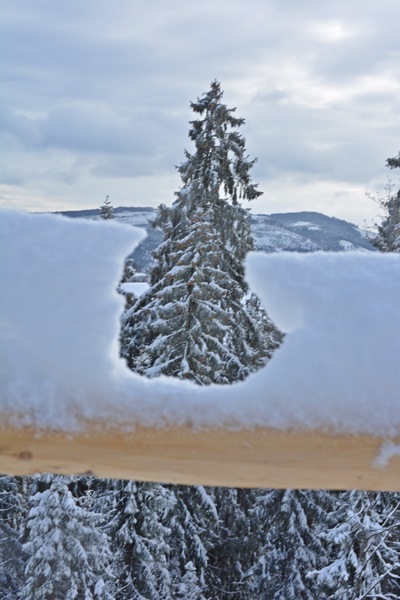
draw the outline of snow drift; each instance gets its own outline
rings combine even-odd
[[[233,427],[262,425],[283,428],[315,428],[326,430],[392,435],[400,435],[400,256],[351,252],[303,254],[284,253],[271,255],[252,253],[247,259],[247,275],[251,288],[259,294],[269,314],[281,330],[287,333],[283,344],[266,367],[243,382],[235,385],[202,387],[165,377],[149,380],[132,373],[118,355],[119,318],[123,311],[124,299],[116,291],[125,258],[145,235],[141,230],[112,222],[75,220],[53,215],[35,215],[2,211],[0,228],[1,259],[0,278],[2,283],[0,333],[0,414],[14,423],[74,431],[87,419],[113,426],[155,425],[189,423],[199,427],[218,425]]]

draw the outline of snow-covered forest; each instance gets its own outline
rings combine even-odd
[[[1,600],[138,599],[270,599],[274,600],[400,598],[400,493],[351,491],[238,489],[194,487],[79,477],[66,477],[47,474],[28,478],[0,476],[0,596]],[[191,104],[194,114],[189,133],[194,148],[179,167],[182,184],[171,207],[160,205],[155,223],[163,232],[163,241],[156,251],[148,289],[138,297],[127,295],[125,309],[121,319],[120,354],[134,373],[153,379],[163,376],[160,390],[169,377],[192,381],[205,392],[217,383],[220,397],[232,396],[233,407],[246,395],[233,392],[236,382],[246,383],[276,355],[288,347],[294,366],[296,343],[289,343],[291,328],[307,331],[308,317],[290,310],[275,291],[275,312],[268,314],[245,278],[245,257],[253,248],[246,203],[261,194],[251,177],[252,166],[240,128],[244,121],[224,104],[220,84],[215,80],[208,91]],[[354,414],[368,413],[360,426],[388,429],[384,410],[375,405],[379,395],[374,368],[384,370],[386,405],[392,404],[391,426],[396,429],[396,358],[382,352],[382,340],[398,335],[378,319],[356,350],[343,348],[343,361],[350,370],[364,369],[364,382],[358,381],[351,393],[369,401]],[[15,408],[25,408],[27,396],[35,403],[45,396],[56,423],[60,388],[46,376],[42,387],[32,385],[32,374],[37,374],[44,365],[18,376],[16,333],[10,329],[8,366],[13,372],[13,385],[6,379],[1,382]],[[398,269],[400,242],[400,192],[383,203],[385,213],[373,243],[386,254],[384,270],[388,278]],[[307,338],[298,333],[291,338],[310,345],[320,338],[321,344],[319,383],[327,386],[331,346],[355,332],[348,313],[342,312],[342,321]],[[71,339],[53,349],[57,382],[69,376],[64,370],[66,363],[74,365],[78,384],[90,389],[92,372],[78,357],[66,357],[76,340]],[[329,264],[339,271],[345,264],[351,280],[362,262],[367,273],[369,261],[364,255]],[[306,355],[293,375],[293,387],[300,394],[301,380],[307,378],[304,394],[309,390],[311,371],[308,375]],[[99,211],[117,246],[118,228],[113,226],[112,207],[108,197]],[[290,399],[290,385],[283,388],[279,361],[270,380]],[[302,265],[277,256],[276,268],[299,269]],[[375,302],[383,279],[368,275]],[[107,365],[98,361],[98,386],[108,390],[102,371]],[[31,348],[26,342],[20,364],[30,365]],[[33,412],[39,426],[47,421],[38,404]],[[49,331],[42,331],[44,347],[58,323],[49,323]],[[346,399],[331,420],[340,423],[346,408]],[[125,268],[124,282],[135,281],[135,268]],[[327,399],[341,390],[340,381],[327,391]],[[343,306],[349,305],[365,291],[344,298]],[[322,339],[335,329],[339,332],[330,344]],[[399,156],[387,160],[390,168],[400,167]],[[70,318],[83,319],[74,303]],[[387,320],[393,315],[393,306],[387,298]],[[65,396],[80,392],[68,383]],[[120,243],[124,248],[128,238],[126,227]],[[76,255],[74,266],[78,272],[82,257]],[[258,394],[265,380],[260,379],[255,387]],[[326,321],[326,313],[320,312],[317,321]],[[343,366],[342,382],[350,383]],[[32,340],[36,330],[32,322],[30,333]],[[288,400],[287,414],[295,409]],[[115,270],[114,257],[107,269]],[[93,326],[93,344],[98,339]],[[104,223],[93,225],[99,232]],[[102,323],[111,330],[114,323]],[[372,338],[373,348],[365,347]]]
[[[336,492],[296,490],[248,490],[176,486],[134,482],[43,475],[32,478],[1,477],[0,502],[0,586],[2,599],[87,598],[149,599],[284,598],[336,598],[346,600],[353,598],[399,598],[399,553],[400,494],[396,493]]]

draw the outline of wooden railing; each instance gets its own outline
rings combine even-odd
[[[382,465],[378,466],[382,446],[387,440],[365,435],[333,435],[317,432],[282,431],[258,428],[233,431],[218,428],[193,432],[189,427],[157,429],[138,427],[130,434],[93,424],[87,424],[84,432],[72,435],[53,431],[35,431],[30,428],[3,427],[0,431],[0,474],[29,475],[39,472],[48,472],[78,475],[91,474],[97,476],[169,483],[248,487],[328,489],[400,490],[400,457],[397,452]],[[392,440],[393,448],[400,448],[400,440]]]

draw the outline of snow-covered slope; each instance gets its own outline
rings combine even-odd
[[[332,251],[355,250],[365,249],[368,250],[375,250],[366,238],[365,233],[360,231],[357,226],[346,221],[315,212],[305,212],[285,213],[277,213],[269,216],[274,223],[277,223],[290,232],[296,234],[308,243],[318,246],[318,250]],[[289,248],[282,248],[285,250],[292,250]],[[296,251],[302,250],[297,247]],[[314,246],[311,251],[315,250]]]
[[[256,249],[269,253],[283,251],[287,251],[310,252],[320,250],[321,246],[317,243],[311,240],[303,233],[292,230],[286,227],[282,224],[274,220],[272,216],[260,214],[251,217],[251,223],[252,231],[255,242]]]

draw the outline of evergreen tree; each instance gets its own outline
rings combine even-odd
[[[353,598],[360,600],[367,598],[380,598],[384,600],[399,598],[400,588],[399,560],[400,556],[400,494],[387,494],[358,491],[349,491],[341,494],[334,519],[334,525],[320,534],[330,550],[329,563],[324,567],[309,574],[329,590],[328,597],[333,600],[346,600]]]
[[[104,203],[100,206],[99,210],[99,214],[102,219],[107,220],[112,219],[114,218],[113,209],[113,208],[109,199],[109,196],[106,196]]]
[[[380,250],[384,252],[400,252],[400,188],[396,195],[392,194],[390,188],[386,199],[377,199],[384,212],[385,216],[381,224],[377,226],[378,234],[372,241],[375,246]],[[397,157],[387,159],[387,166],[392,169],[396,168],[400,168],[400,152]]]
[[[247,312],[255,323],[256,322],[259,329],[260,346],[258,356],[255,357],[255,365],[260,369],[265,363],[268,360],[272,357],[274,351],[279,347],[283,340],[284,334],[277,329],[262,306],[259,297],[252,293],[245,303]]]
[[[330,519],[333,497],[324,491],[300,490],[271,490],[266,492],[261,491],[252,514],[252,524],[254,535],[259,537],[259,556],[247,575],[250,580],[251,597],[268,600],[310,600],[326,598],[324,582],[317,582],[309,577],[309,572],[326,565],[328,560],[326,551],[320,539],[320,532],[327,528]]]
[[[244,257],[253,246],[247,212],[239,205],[239,199],[253,200],[261,194],[250,180],[250,171],[255,161],[250,161],[246,155],[244,138],[237,130],[245,120],[234,117],[234,110],[222,103],[222,93],[219,82],[214,81],[209,91],[190,106],[200,118],[192,121],[189,136],[196,146],[193,155],[186,151],[186,160],[178,167],[183,184],[172,207],[160,206],[156,223],[164,231],[164,240],[155,253],[156,264],[151,273],[150,288],[131,309],[123,329],[124,347],[122,351],[131,369],[151,377],[162,374],[191,379],[200,384],[228,383],[242,379],[268,360],[271,337],[247,309],[244,299],[248,291],[244,276]]]
[[[113,503],[113,511],[108,510],[111,517],[107,526],[107,531],[113,541],[115,570],[118,580],[118,592],[115,599],[146,600],[172,599],[171,590],[171,580],[169,559],[170,549],[169,543],[170,531],[163,522],[174,509],[176,500],[166,487],[158,484],[127,482],[114,480],[109,482],[109,489],[112,489]]]
[[[121,318],[121,333],[120,344],[121,348],[125,348],[129,344],[129,340],[125,339],[124,335],[128,335],[128,329],[126,326],[126,322],[130,319],[131,313],[130,309],[134,306],[138,299],[137,295],[131,291],[127,291],[122,284],[128,283],[147,282],[148,276],[144,273],[138,272],[136,266],[134,259],[128,257],[125,261],[123,272],[117,291],[125,297],[125,310]]]
[[[392,169],[393,168],[400,168],[400,151],[396,157],[388,158],[387,161],[387,166]]]
[[[24,565],[26,557],[23,550],[21,540],[25,515],[22,484],[22,480],[18,478],[5,476],[0,476],[0,598],[3,600],[13,600],[17,597],[17,593],[22,583]]]
[[[29,557],[25,569],[25,582],[19,597],[22,600],[95,600],[112,600],[113,596],[110,592],[110,583],[112,576],[109,566],[111,558],[107,536],[98,529],[99,517],[79,504],[67,487],[68,478],[53,476],[50,487],[41,492],[36,492],[30,499],[31,506],[29,514],[28,528],[29,532],[28,539],[23,548]]]
[[[216,529],[218,518],[217,509],[211,496],[203,486],[175,486],[167,486],[176,498],[176,505],[166,521],[166,525],[171,531],[170,539],[171,553],[170,560],[174,589],[180,589],[181,582],[191,580],[194,586],[199,592],[199,599],[206,593],[207,585],[207,573],[209,566],[209,554],[215,543],[218,535]]]
[[[185,573],[182,578],[181,582],[177,584],[175,589],[174,598],[184,600],[207,600],[207,598],[203,595],[202,590],[202,586],[199,582],[195,567],[190,560],[185,566]]]
[[[265,531],[266,521],[259,521],[256,528],[252,529],[252,519],[251,514],[254,507],[256,496],[260,490],[225,488],[213,488],[210,493],[215,503],[218,513],[218,520],[215,530],[215,541],[209,553],[209,566],[207,570],[207,583],[212,597],[216,597],[220,600],[228,600],[232,598],[255,598],[250,589],[250,581],[246,574],[256,562],[260,552],[260,531]]]
[[[124,268],[120,283],[125,283],[129,282],[136,281],[136,275],[137,271],[136,266],[134,259],[130,258],[126,258],[124,265]]]

